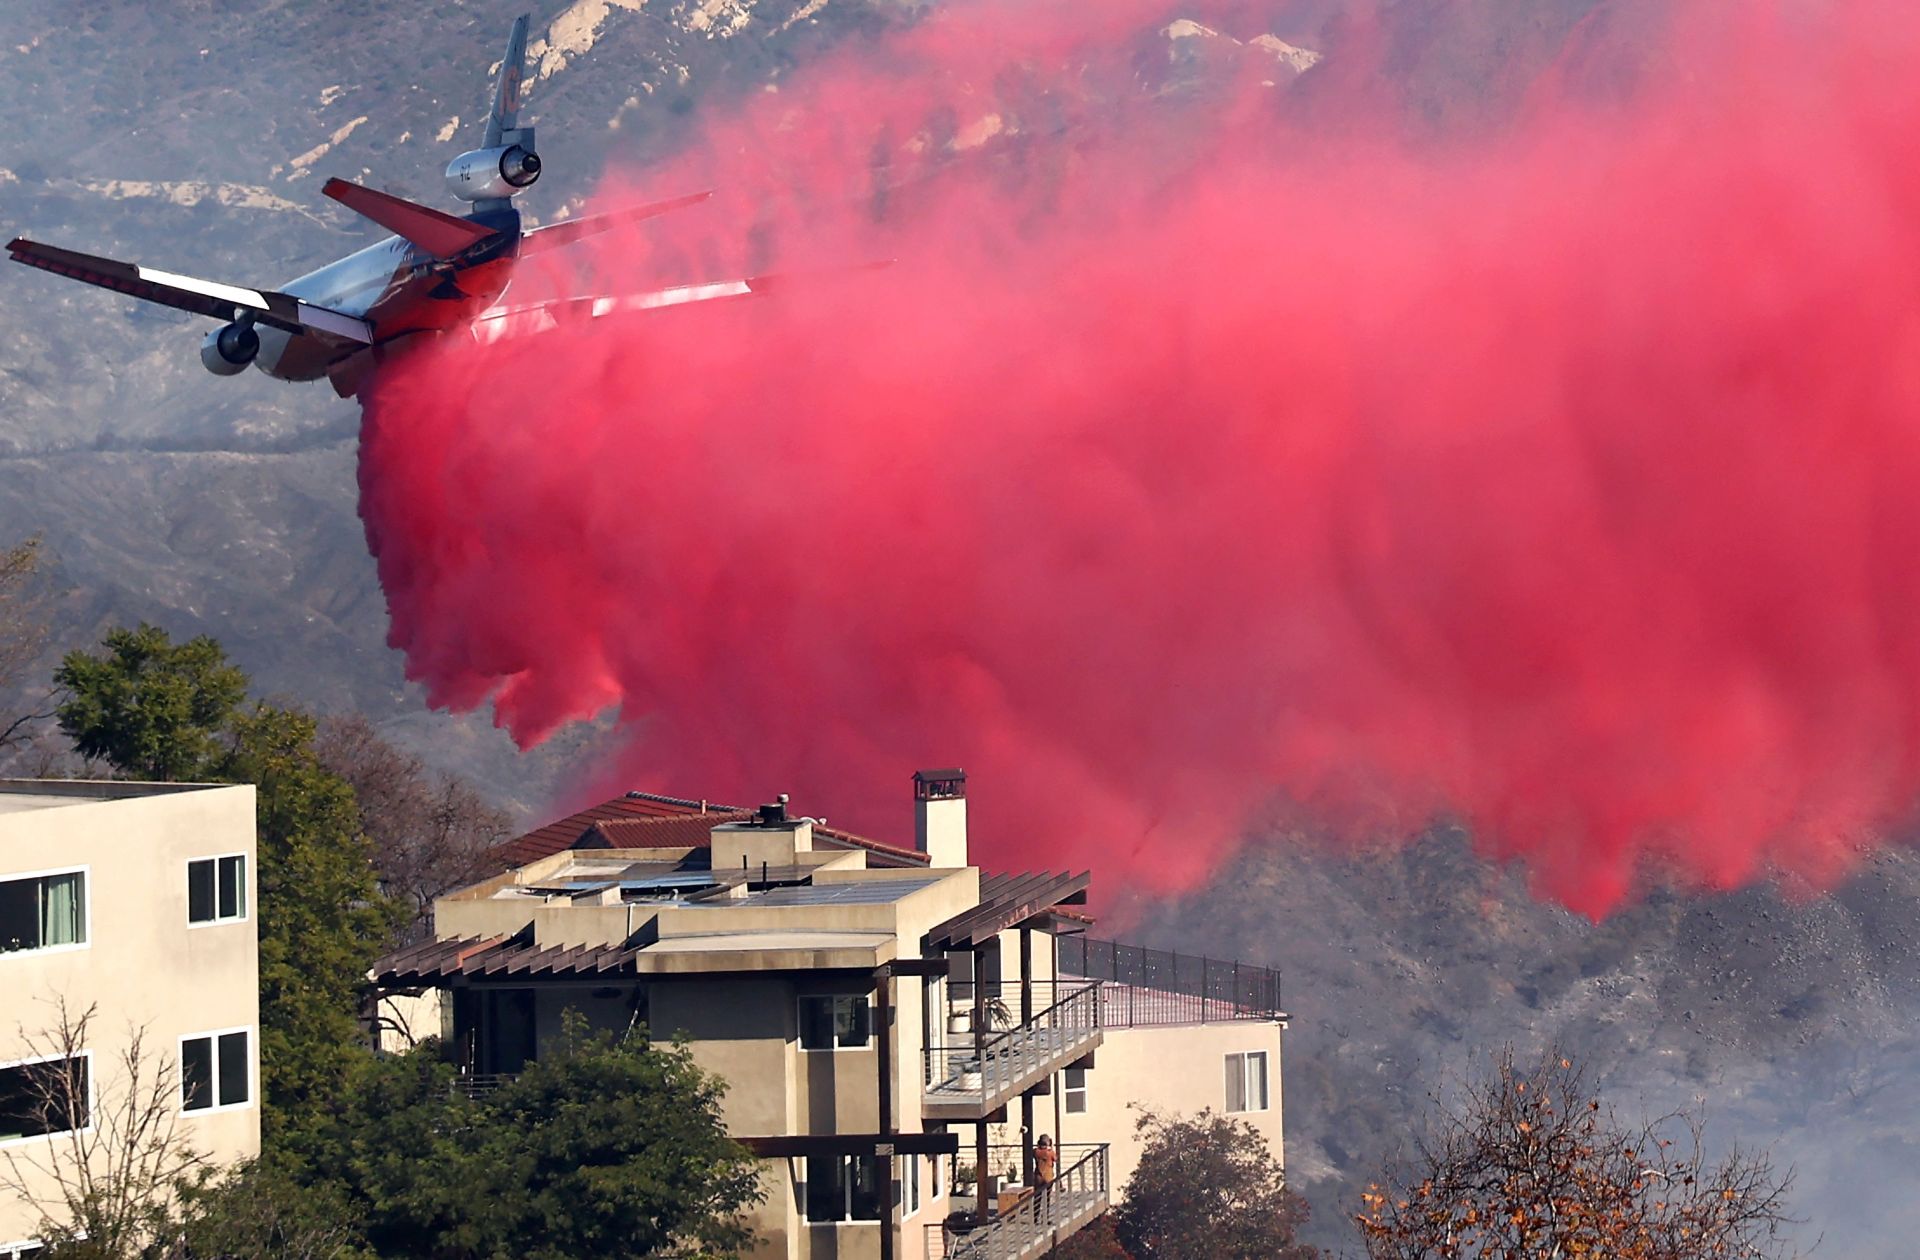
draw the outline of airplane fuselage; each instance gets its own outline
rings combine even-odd
[[[281,291],[312,303],[366,320],[374,330],[373,351],[402,337],[463,327],[478,313],[495,303],[508,287],[520,240],[520,215],[510,208],[472,213],[467,219],[497,231],[499,235],[452,259],[440,260],[403,238],[391,236],[284,284]],[[290,381],[313,381],[326,376],[335,363],[370,349],[336,343],[264,325],[259,327],[260,349],[253,366],[273,377]]]

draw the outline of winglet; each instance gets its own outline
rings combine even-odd
[[[515,21],[498,74],[492,111],[485,132],[483,146],[489,148],[501,145],[506,132],[516,130],[524,72],[525,51],[531,15],[523,14]]]
[[[420,247],[436,258],[445,260],[494,235],[495,230],[423,205],[336,178],[330,178],[321,190],[324,194]]]

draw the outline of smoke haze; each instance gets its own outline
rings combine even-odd
[[[529,261],[511,296],[590,295],[772,271],[790,278],[766,297],[599,320],[485,346],[451,341],[391,363],[367,404],[361,506],[409,673],[456,710],[488,705],[522,743],[612,709],[628,742],[594,782],[750,802],[781,790],[842,826],[894,835],[912,768],[959,763],[970,770],[977,854],[990,866],[1094,866],[1108,885],[1172,891],[1201,883],[1276,804],[1337,838],[1413,835],[1438,815],[1462,819],[1487,854],[1524,860],[1538,889],[1592,915],[1615,907],[1650,868],[1683,884],[1721,888],[1777,872],[1822,886],[1910,813],[1920,774],[1920,194],[1917,18],[1880,2],[1719,18],[1687,5],[1630,93],[1592,92],[1599,33],[1532,90],[1519,120],[1487,137],[1415,146],[1349,82],[1373,73],[1334,57],[1299,81],[1251,43],[1189,94],[1166,85],[1169,17],[1201,18],[1249,41],[1251,4],[956,3],[706,119],[680,157],[642,172],[611,172],[591,211],[713,187],[712,204]]]

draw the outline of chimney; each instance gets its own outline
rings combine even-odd
[[[961,768],[916,771],[914,778],[917,851],[930,855],[930,867],[938,869],[962,868],[969,865],[966,814],[966,774]]]
[[[776,802],[760,806],[754,820],[717,825],[710,831],[711,867],[716,872],[744,867],[757,872],[763,867],[789,867],[796,864],[796,853],[812,851],[813,821],[808,818],[791,818],[787,809],[789,797],[782,793]]]

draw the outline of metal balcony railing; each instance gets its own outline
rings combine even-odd
[[[1270,1020],[1283,1016],[1280,973],[1272,968],[1227,960],[1219,960],[1082,937],[1062,937],[1059,942],[1059,966],[1064,973],[1107,983],[1102,1002],[1104,1021],[1113,1026]]]
[[[463,1073],[453,1078],[450,1084],[450,1090],[453,1094],[477,1101],[491,1095],[518,1078],[518,1073]]]
[[[1076,987],[1062,986],[1063,997],[1025,1022],[981,1037],[969,1038],[962,1044],[925,1049],[923,1115],[936,1120],[977,1120],[1059,1068],[1076,1061],[1099,1044],[1101,1038],[1099,985],[1083,984]]]
[[[1087,987],[1089,980],[1077,976],[1065,979],[1025,981],[1027,992],[1023,999],[1023,986],[1020,980],[990,981],[985,984],[984,1026],[989,1033],[1003,1031],[1022,1021],[1023,1001],[1026,1009],[1039,1012]],[[946,1000],[944,1005],[945,1039],[949,1041],[971,1041],[976,1014],[973,981],[955,980],[945,986]]]
[[[1004,1210],[991,1210],[986,1221],[972,1222],[961,1212],[940,1225],[928,1226],[927,1248],[929,1256],[949,1260],[1017,1260],[1042,1255],[1106,1211],[1109,1203],[1108,1145],[1089,1146],[1066,1145],[1060,1148],[1061,1169],[1052,1183],[1015,1195]]]

